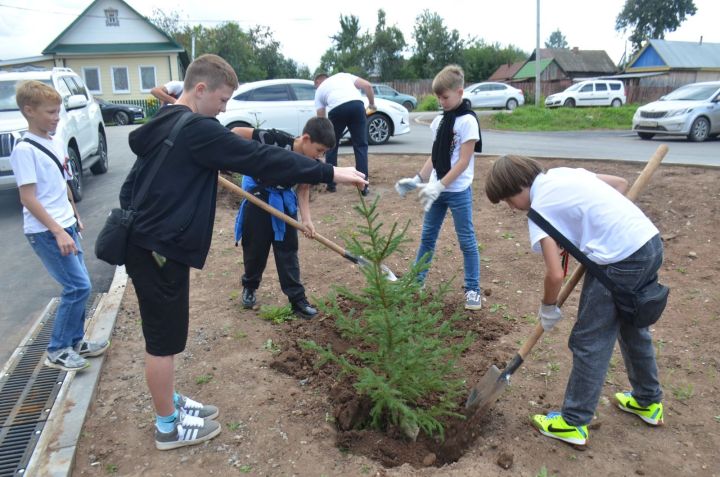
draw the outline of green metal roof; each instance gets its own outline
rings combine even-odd
[[[122,43],[100,44],[59,44],[52,53],[57,54],[86,54],[109,53],[137,53],[162,51],[173,52],[181,52],[185,50],[172,43],[165,42],[163,43]]]
[[[512,79],[523,79],[528,78],[535,77],[535,61],[529,61],[514,75]],[[552,59],[540,59],[540,72],[544,71],[554,60]]]

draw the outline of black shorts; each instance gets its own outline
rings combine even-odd
[[[150,251],[128,243],[126,262],[126,270],[133,282],[138,300],[147,354],[154,356],[168,356],[178,354],[185,349],[188,334],[189,312],[189,266],[168,258],[161,268]]]

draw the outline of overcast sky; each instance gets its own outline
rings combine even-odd
[[[387,12],[387,25],[395,25],[403,31],[407,43],[413,44],[412,33],[416,17],[425,9],[438,13],[449,29],[457,29],[462,38],[475,37],[505,46],[511,44],[529,53],[535,47],[536,15],[536,0],[471,1],[447,0],[443,1],[415,0],[411,2],[364,0],[307,1],[297,0],[244,1],[232,2],[222,0],[127,0],[128,4],[143,15],[151,16],[155,7],[167,12],[177,11],[184,22],[214,26],[224,21],[237,21],[244,29],[258,24],[268,26],[281,44],[283,55],[315,70],[325,50],[331,46],[329,37],[338,32],[340,14],[359,16],[363,30],[374,30],[377,20],[377,11],[381,8]],[[38,55],[90,4],[92,0],[0,0],[0,60]],[[559,28],[572,48],[606,50],[614,62],[618,62],[625,51],[627,36],[614,31],[615,20],[626,0],[541,0],[541,48],[552,32]],[[695,0],[698,11],[676,31],[665,36],[668,40],[697,41],[703,36],[705,42],[720,43],[720,0]]]

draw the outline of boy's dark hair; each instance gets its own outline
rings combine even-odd
[[[330,149],[336,146],[336,138],[333,124],[328,118],[322,117],[313,117],[308,120],[305,125],[302,134],[308,134],[311,142],[321,144]]]
[[[316,81],[321,78],[327,78],[329,77],[328,73],[327,73],[323,71],[318,71],[320,72],[316,72],[313,79]]]
[[[186,72],[183,89],[188,91],[194,88],[197,83],[204,82],[210,91],[215,91],[222,85],[228,86],[234,90],[238,87],[238,81],[237,76],[233,68],[222,57],[212,54],[203,54],[192,62],[189,66]]]
[[[489,200],[494,204],[496,204],[503,200],[507,199],[520,193],[524,187],[530,188],[536,177],[545,171],[539,162],[528,157],[516,155],[504,155],[497,159],[493,164],[485,182],[485,192]]]

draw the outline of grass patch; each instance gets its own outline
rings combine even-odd
[[[274,324],[281,324],[294,319],[294,315],[290,304],[283,306],[278,306],[264,305],[260,307],[259,315],[263,319],[271,322]]]
[[[612,129],[627,130],[631,129],[633,116],[638,106],[633,104],[617,108],[607,107],[559,108],[551,109],[542,107],[526,106],[515,109],[512,114],[499,113],[488,117],[484,124],[489,128],[519,131],[558,131],[604,129]]]

